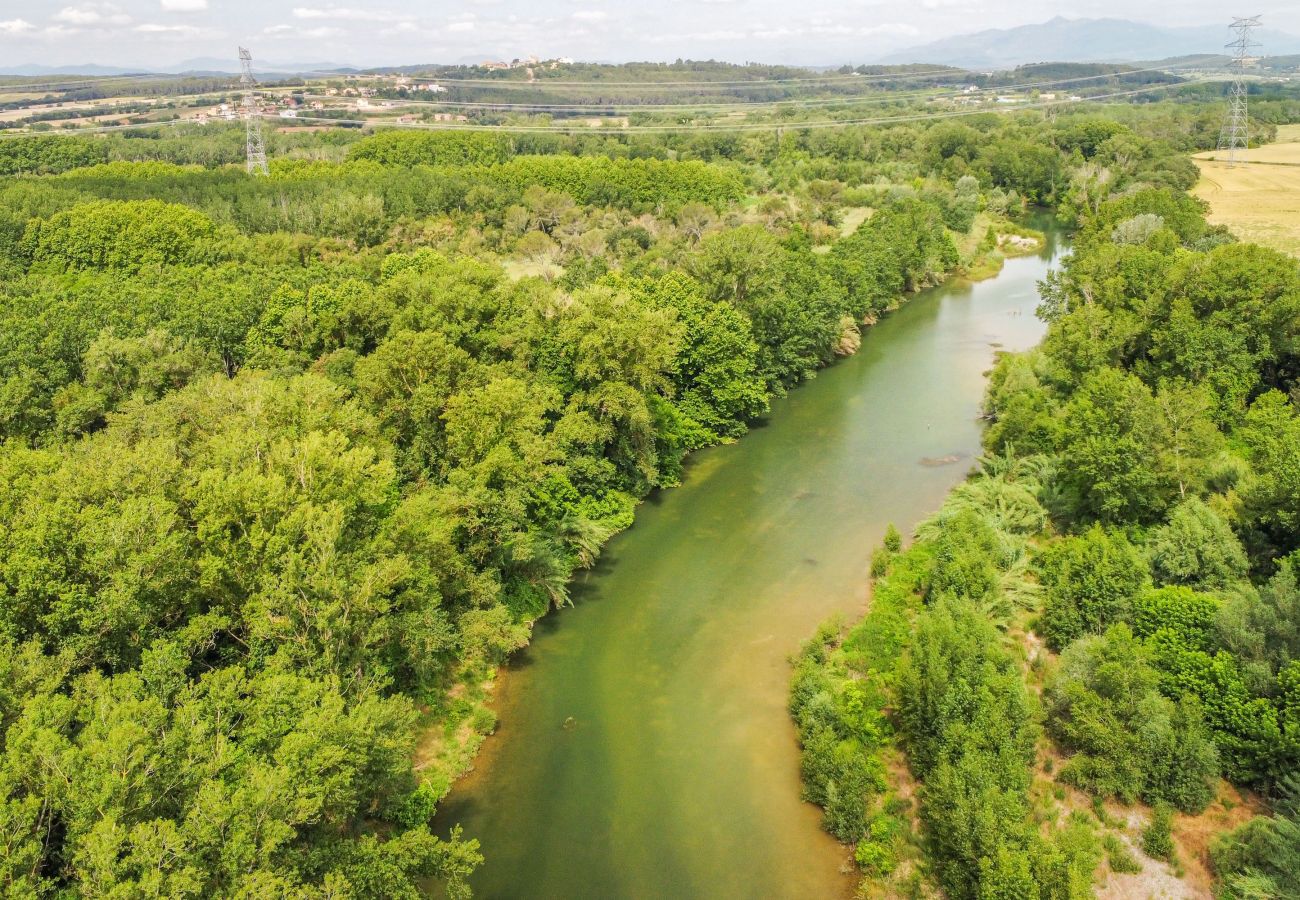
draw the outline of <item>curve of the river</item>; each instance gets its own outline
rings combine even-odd
[[[480,838],[487,861],[472,881],[478,898],[836,898],[852,893],[846,851],[819,828],[820,810],[799,800],[798,750],[786,707],[790,655],[831,614],[858,615],[865,607],[870,555],[891,520],[905,531],[933,510],[969,469],[980,447],[979,408],[987,371],[998,348],[1025,349],[1041,339],[1036,282],[1046,273],[1059,247],[1053,237],[1041,255],[1009,260],[998,278],[972,285],[958,280],[920,293],[865,334],[862,349],[774,404],[767,420],[736,444],[694,454],[679,488],[659,493],[640,507],[635,525],[610,543],[596,568],[576,581],[573,606],[540,621],[532,643],[505,674],[499,697],[500,730],[486,744],[473,774],[459,782],[438,813],[439,823],[460,822],[467,836]]]

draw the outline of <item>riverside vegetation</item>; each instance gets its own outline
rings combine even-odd
[[[566,599],[569,574],[589,564],[651,489],[673,485],[689,450],[739,437],[775,396],[858,344],[861,329],[914,289],[993,255],[1004,217],[1070,187],[1063,154],[1041,143],[1109,140],[1127,156],[1142,139],[1084,116],[1070,125],[988,116],[960,125],[747,136],[665,136],[656,140],[408,133],[268,135],[276,159],[266,179],[226,164],[239,130],[23,138],[0,142],[0,398],[0,885],[7,896],[420,896],[435,879],[458,897],[481,856],[473,839],[429,831],[434,808],[495,722],[487,703],[495,667],[528,640],[530,623]],[[1191,167],[1156,174],[1182,187]]]
[[[981,116],[957,123],[746,135],[697,134],[632,137],[415,133],[270,134],[271,177],[253,179],[236,166],[242,132],[222,127],[99,137],[39,136],[0,145],[0,637],[0,885],[7,896],[420,896],[436,878],[456,897],[481,856],[472,838],[431,834],[434,808],[495,722],[486,703],[495,667],[527,641],[533,620],[566,601],[568,577],[632,520],[637,500],[676,481],[685,452],[741,436],[770,400],[859,343],[860,329],[918,287],[965,267],[985,267],[1025,203],[1053,203],[1091,218],[1106,209],[1101,192],[1139,183],[1164,187],[1166,224],[1151,229],[1150,264],[1178,260],[1169,241],[1219,241],[1176,201],[1196,170],[1161,139],[1084,112],[1056,118]],[[1014,873],[1035,839],[1019,817],[1033,704],[1013,691],[1008,740],[972,746],[967,766],[997,756],[1005,821],[1021,823],[1001,865]],[[1000,645],[974,646],[963,633],[971,614],[948,601],[933,633],[978,656],[970,671],[1012,682]],[[1284,400],[1259,400],[1260,448],[1240,450],[1239,483],[1271,470],[1248,454],[1286,455],[1268,427],[1288,428]],[[1288,532],[1287,479],[1279,474],[1253,553],[1259,566]],[[1058,389],[1036,381],[1026,430],[1056,436]],[[1272,650],[1243,670],[1248,702],[1274,709]],[[917,760],[943,772],[957,735],[916,731]],[[1074,872],[1087,849],[1080,829],[1057,847],[1053,871]],[[1253,400],[1256,346],[1246,345],[1228,381]],[[1174,106],[1160,125],[1198,134],[1198,106]],[[1249,750],[1242,763],[1272,778],[1274,757]],[[1138,233],[1137,208],[1121,207],[1113,227]],[[972,524],[974,548],[1001,538]],[[885,728],[869,697],[860,715]],[[977,833],[952,821],[954,839]]]
[[[998,359],[987,391],[986,459],[906,547],[894,531],[876,558],[872,609],[858,624],[825,626],[798,659],[790,704],[802,739],[805,795],[825,808],[825,828],[854,847],[865,896],[942,893],[953,898],[1090,897],[1099,882],[1144,870],[1139,855],[1167,860],[1175,872],[1204,860],[1179,856],[1178,821],[1224,805],[1220,778],[1256,793],[1273,810],[1214,840],[1208,861],[1221,897],[1280,899],[1300,895],[1300,490],[1300,273],[1295,258],[1235,239],[1206,223],[1204,206],[1181,191],[1112,172],[1111,183],[1087,202],[1061,205],[1078,226],[1073,253],[1042,285],[1040,315],[1050,327],[1039,349]],[[1140,838],[1111,811],[1140,802],[1154,809]]]

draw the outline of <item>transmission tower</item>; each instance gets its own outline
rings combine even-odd
[[[1245,75],[1246,68],[1253,59],[1251,49],[1261,45],[1251,39],[1251,31],[1260,25],[1260,16],[1244,18],[1234,18],[1231,28],[1235,36],[1225,47],[1233,53],[1230,65],[1234,76],[1231,89],[1228,115],[1221,131],[1218,143],[1218,151],[1227,150],[1228,167],[1234,167],[1240,154],[1243,161],[1249,144],[1248,123],[1247,90]]]
[[[261,112],[255,89],[258,81],[253,77],[251,65],[252,58],[249,50],[239,47],[239,55],[241,66],[241,74],[240,83],[244,90],[242,101],[242,113],[246,126],[246,165],[248,173],[265,175],[269,173],[261,128]]]

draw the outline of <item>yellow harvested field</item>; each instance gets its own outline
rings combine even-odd
[[[1202,176],[1192,192],[1210,204],[1209,222],[1226,225],[1239,238],[1272,247],[1300,257],[1300,125],[1279,127],[1277,142],[1248,151],[1246,163],[1230,168],[1215,152],[1199,154],[1195,160]]]

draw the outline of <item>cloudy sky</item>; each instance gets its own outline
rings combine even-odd
[[[1169,25],[1200,25],[1224,23],[1227,14],[1219,0],[1186,0],[1175,5],[1165,0],[908,0],[507,0],[161,0],[55,0],[0,0],[0,66],[36,63],[51,65],[94,63],[157,68],[197,57],[232,57],[239,42],[251,47],[257,59],[283,63],[331,62],[361,65],[476,61],[487,58],[571,56],[589,60],[715,58],[736,61],[819,63],[861,62],[883,52],[955,34],[1042,21],[1053,16],[1132,18]],[[1253,2],[1248,13],[1263,13],[1267,26],[1300,33],[1300,4],[1294,0]]]

